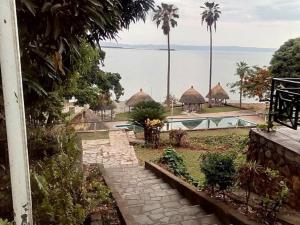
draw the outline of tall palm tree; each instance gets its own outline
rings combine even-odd
[[[219,19],[221,12],[219,9],[219,4],[217,4],[213,2],[207,2],[203,4],[205,5],[200,8],[203,9],[203,12],[201,13],[202,17],[202,26],[204,22],[207,24],[207,29],[210,33],[210,68],[209,87],[209,107],[211,107],[211,92],[212,72],[212,27],[213,25],[216,32],[216,24],[218,19]]]
[[[160,24],[164,34],[165,35],[167,36],[168,50],[168,64],[167,85],[167,96],[166,100],[167,104],[167,107],[170,108],[170,30],[172,26],[173,28],[178,25],[176,19],[179,18],[178,12],[178,8],[173,5],[174,4],[169,4],[161,3],[161,6],[157,6],[157,7],[154,11],[153,21],[155,21],[158,28]]]
[[[237,75],[238,75],[240,79],[239,83],[240,93],[240,108],[242,108],[242,104],[243,88],[244,78],[246,77],[249,72],[250,69],[246,62],[242,61],[235,64],[237,65],[236,74]]]

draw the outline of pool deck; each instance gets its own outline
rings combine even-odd
[[[238,111],[225,112],[213,113],[202,113],[204,114],[192,113],[184,114],[176,116],[170,116],[166,118],[171,119],[188,119],[203,118],[226,117],[238,117],[245,120],[258,124],[260,124],[265,123],[265,122],[264,118],[253,111],[247,110],[240,110]]]
[[[176,116],[170,116],[166,118],[169,119],[190,119],[202,118],[229,117],[238,117],[244,120],[257,124],[261,124],[265,123],[265,121],[263,117],[257,114],[253,111],[247,110],[240,110],[236,111],[227,112],[211,113],[205,113],[201,114],[195,113],[189,113]],[[128,121],[116,121],[114,122],[106,122],[105,125],[111,130],[115,130],[117,125],[123,125],[128,123]]]

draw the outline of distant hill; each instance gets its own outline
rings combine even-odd
[[[103,48],[112,48],[129,49],[133,49],[154,50],[167,50],[167,46],[165,45],[153,45],[149,44],[143,45],[120,44],[118,44],[111,42],[102,42],[100,43]],[[213,50],[218,51],[233,51],[254,52],[272,52],[276,51],[276,49],[270,48],[263,48],[251,47],[231,46],[213,46]],[[171,45],[171,50],[174,51],[186,50],[197,51],[207,51],[209,50],[209,46],[205,46],[185,45]]]

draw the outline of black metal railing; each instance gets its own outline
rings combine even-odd
[[[272,81],[270,101],[269,118],[269,127],[275,122],[280,124],[291,128],[297,130],[298,126],[300,126],[300,78],[273,78]]]

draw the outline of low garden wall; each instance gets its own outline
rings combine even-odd
[[[251,129],[250,134],[250,141],[249,148],[247,154],[247,159],[250,161],[256,161],[258,164],[269,167],[269,168],[278,170],[286,179],[290,192],[288,200],[288,204],[293,208],[300,209],[300,143],[290,138],[288,134],[277,132],[269,132],[263,131],[259,129]]]

